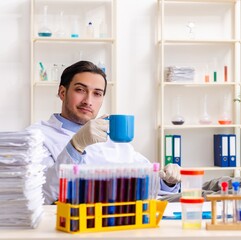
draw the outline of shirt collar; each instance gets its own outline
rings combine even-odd
[[[59,114],[54,114],[54,115],[62,124],[62,128],[64,128],[68,130],[73,132],[77,132],[83,125],[78,124],[71,121],[63,117]]]

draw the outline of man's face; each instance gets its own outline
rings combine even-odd
[[[79,73],[74,76],[69,86],[68,91],[64,86],[60,86],[59,95],[62,101],[62,110],[61,115],[69,120],[79,124],[84,124],[90,120],[96,117],[103,102],[104,96],[105,79],[101,75],[93,73],[85,72],[83,73]]]

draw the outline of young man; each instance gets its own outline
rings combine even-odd
[[[124,162],[128,163],[135,162],[140,163],[149,162],[144,156],[134,151],[133,147],[129,144],[125,143],[118,144],[111,141],[108,137],[107,133],[109,125],[108,121],[104,119],[107,115],[100,118],[96,118],[103,102],[107,86],[106,75],[102,70],[92,63],[87,61],[80,61],[66,68],[61,77],[58,94],[62,102],[62,109],[60,114],[53,114],[48,121],[42,121],[29,127],[41,129],[45,137],[44,146],[46,149],[47,154],[42,163],[46,165],[46,182],[43,187],[45,199],[45,204],[50,204],[58,199],[59,165],[62,163],[88,164],[92,165],[118,162]],[[161,173],[162,178],[161,183],[162,190],[170,192],[178,192],[179,188],[180,174],[179,167],[175,164],[168,164]]]

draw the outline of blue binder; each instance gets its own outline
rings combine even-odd
[[[234,134],[229,134],[228,149],[229,153],[228,158],[228,163],[230,164],[227,164],[231,167],[236,167],[236,135]]]
[[[228,155],[228,148],[229,136],[226,134],[215,134],[214,137],[214,165],[217,166],[223,167],[227,167],[229,166]]]
[[[180,167],[181,165],[181,136],[179,135],[173,135],[173,163],[175,163],[179,165]]]

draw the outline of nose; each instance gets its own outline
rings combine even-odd
[[[84,99],[83,98],[83,103],[89,106],[92,106],[92,101],[91,94],[90,93],[86,93]]]

